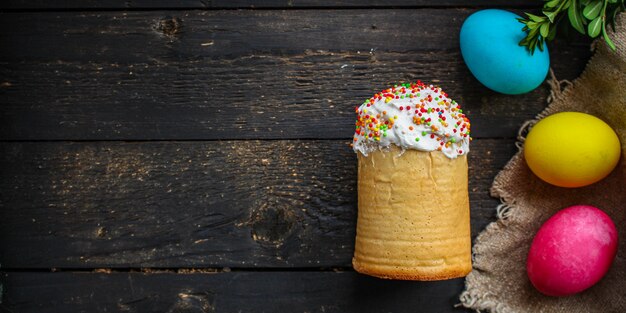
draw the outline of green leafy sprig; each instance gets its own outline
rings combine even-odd
[[[553,40],[556,35],[557,25],[566,14],[572,27],[582,34],[594,38],[600,35],[600,32],[611,50],[616,50],[615,46],[607,34],[606,29],[608,23],[615,31],[615,19],[618,13],[626,10],[626,0],[543,0],[545,1],[542,11],[542,16],[525,13],[526,17],[517,19],[524,24],[523,30],[527,32],[527,36],[518,43],[522,46],[526,46],[528,50],[532,53],[538,48],[543,51],[544,42]]]

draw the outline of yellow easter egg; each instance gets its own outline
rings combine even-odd
[[[600,119],[588,114],[576,112],[562,112],[547,117],[538,122],[529,132],[524,145],[524,156],[528,165],[534,174],[546,182],[561,187],[580,187],[592,184],[604,178],[614,169],[618,162],[621,154],[621,147],[618,137],[612,128]]]

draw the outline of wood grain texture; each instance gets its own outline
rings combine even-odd
[[[383,280],[369,277],[352,272],[234,272],[181,274],[163,273],[157,274],[135,273],[117,273],[103,274],[62,272],[58,273],[0,273],[0,280],[6,287],[0,309],[4,312],[36,313],[45,312],[114,312],[171,313],[194,312],[317,312],[321,313],[410,312],[424,312],[451,313],[464,311],[454,308],[463,285],[462,279],[434,282],[416,282]]]
[[[353,250],[356,213],[356,158],[347,141],[248,141],[174,142],[0,143],[0,263],[3,269],[32,268],[167,267],[225,267],[248,268],[271,267],[291,268],[350,267]],[[489,197],[488,190],[494,176],[515,151],[513,140],[485,140],[474,140],[470,157],[470,191],[472,230],[475,236],[494,216],[494,209],[498,201]]]
[[[214,9],[227,8],[231,9],[238,8],[309,8],[370,7],[457,7],[461,6],[480,7],[540,7],[539,3],[520,0],[508,1],[500,0],[496,1],[480,0],[476,1],[462,0],[429,1],[423,0],[392,0],[388,1],[374,0],[339,0],[335,1],[325,0],[266,0],[262,1],[246,0],[182,0],[178,1],[168,0],[111,0],[107,1],[89,0],[66,0],[60,1],[28,0],[9,0],[0,3],[0,9],[11,9],[15,10],[26,9],[44,10],[49,9],[82,9],[86,10],[101,9],[182,9]]]
[[[520,124],[542,110],[549,90],[544,86],[527,95],[513,97],[493,93],[475,81],[463,63],[458,48],[458,31],[464,19],[478,8],[538,8],[540,2],[447,0],[441,1],[272,0],[266,1],[182,0],[40,1],[9,0],[0,2],[0,266],[0,312],[461,312],[453,307],[462,288],[463,280],[422,283],[380,280],[341,270],[349,268],[353,249],[356,209],[356,157],[347,145],[353,131],[353,105],[393,82],[422,79],[442,85],[472,118],[475,141],[469,158],[472,236],[493,220],[498,201],[487,194],[494,176],[515,152],[513,139]],[[590,54],[586,41],[571,46],[561,41],[550,47],[556,77],[571,79],[579,74]],[[162,269],[161,273],[139,270],[146,267]]]
[[[420,10],[256,11],[212,11],[59,13],[47,14],[4,13],[0,19],[0,29],[13,29],[0,37],[0,138],[7,140],[203,140],[228,139],[349,139],[353,132],[353,107],[392,82],[422,80],[440,84],[452,97],[463,105],[473,123],[473,135],[478,138],[503,137],[512,138],[523,121],[531,118],[544,107],[548,91],[545,86],[523,96],[507,96],[494,93],[479,84],[464,65],[458,49],[458,29],[464,18],[473,11],[463,9]],[[552,49],[553,67],[559,79],[572,79],[579,74],[590,53],[586,46],[560,44]]]
[[[85,12],[23,13],[5,13],[1,15],[0,29],[12,29],[3,33],[0,61],[63,61],[104,62],[126,64],[149,61],[151,58],[164,61],[190,61],[217,58],[235,59],[244,56],[273,54],[287,56],[301,53],[307,50],[347,51],[368,53],[371,49],[396,52],[450,50],[458,48],[458,33],[463,20],[475,10],[467,9],[359,10],[299,10],[293,11],[273,10],[180,11]]]

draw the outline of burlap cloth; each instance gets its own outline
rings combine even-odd
[[[581,76],[561,90],[564,82],[551,81],[552,92],[548,107],[520,131],[519,151],[496,177],[491,189],[492,196],[501,198],[503,204],[497,208],[498,220],[490,224],[477,238],[473,249],[474,269],[466,279],[466,290],[460,295],[461,305],[473,309],[494,312],[626,312],[626,163],[624,159],[626,148],[626,24],[622,15],[615,32],[610,35],[617,47],[617,51],[612,53],[602,41],[595,42],[596,51]],[[543,222],[560,209],[575,204],[588,204],[599,207],[611,216],[618,229],[620,239],[617,256],[609,272],[598,284],[579,294],[567,297],[552,297],[544,296],[534,289],[527,277],[526,270],[526,258],[533,237]],[[589,113],[602,119],[616,130],[622,144],[622,157],[618,166],[607,178],[590,186],[572,189],[556,187],[543,182],[528,169],[523,156],[523,139],[527,128],[543,117],[561,111],[576,111]]]

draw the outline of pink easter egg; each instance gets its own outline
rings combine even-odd
[[[589,288],[598,282],[608,271],[616,255],[618,243],[618,235],[614,224],[610,217],[600,209],[587,205],[576,205],[561,210],[547,220],[541,227],[533,239],[527,261],[527,273],[531,282],[541,293],[551,296],[565,296],[575,294]]]

